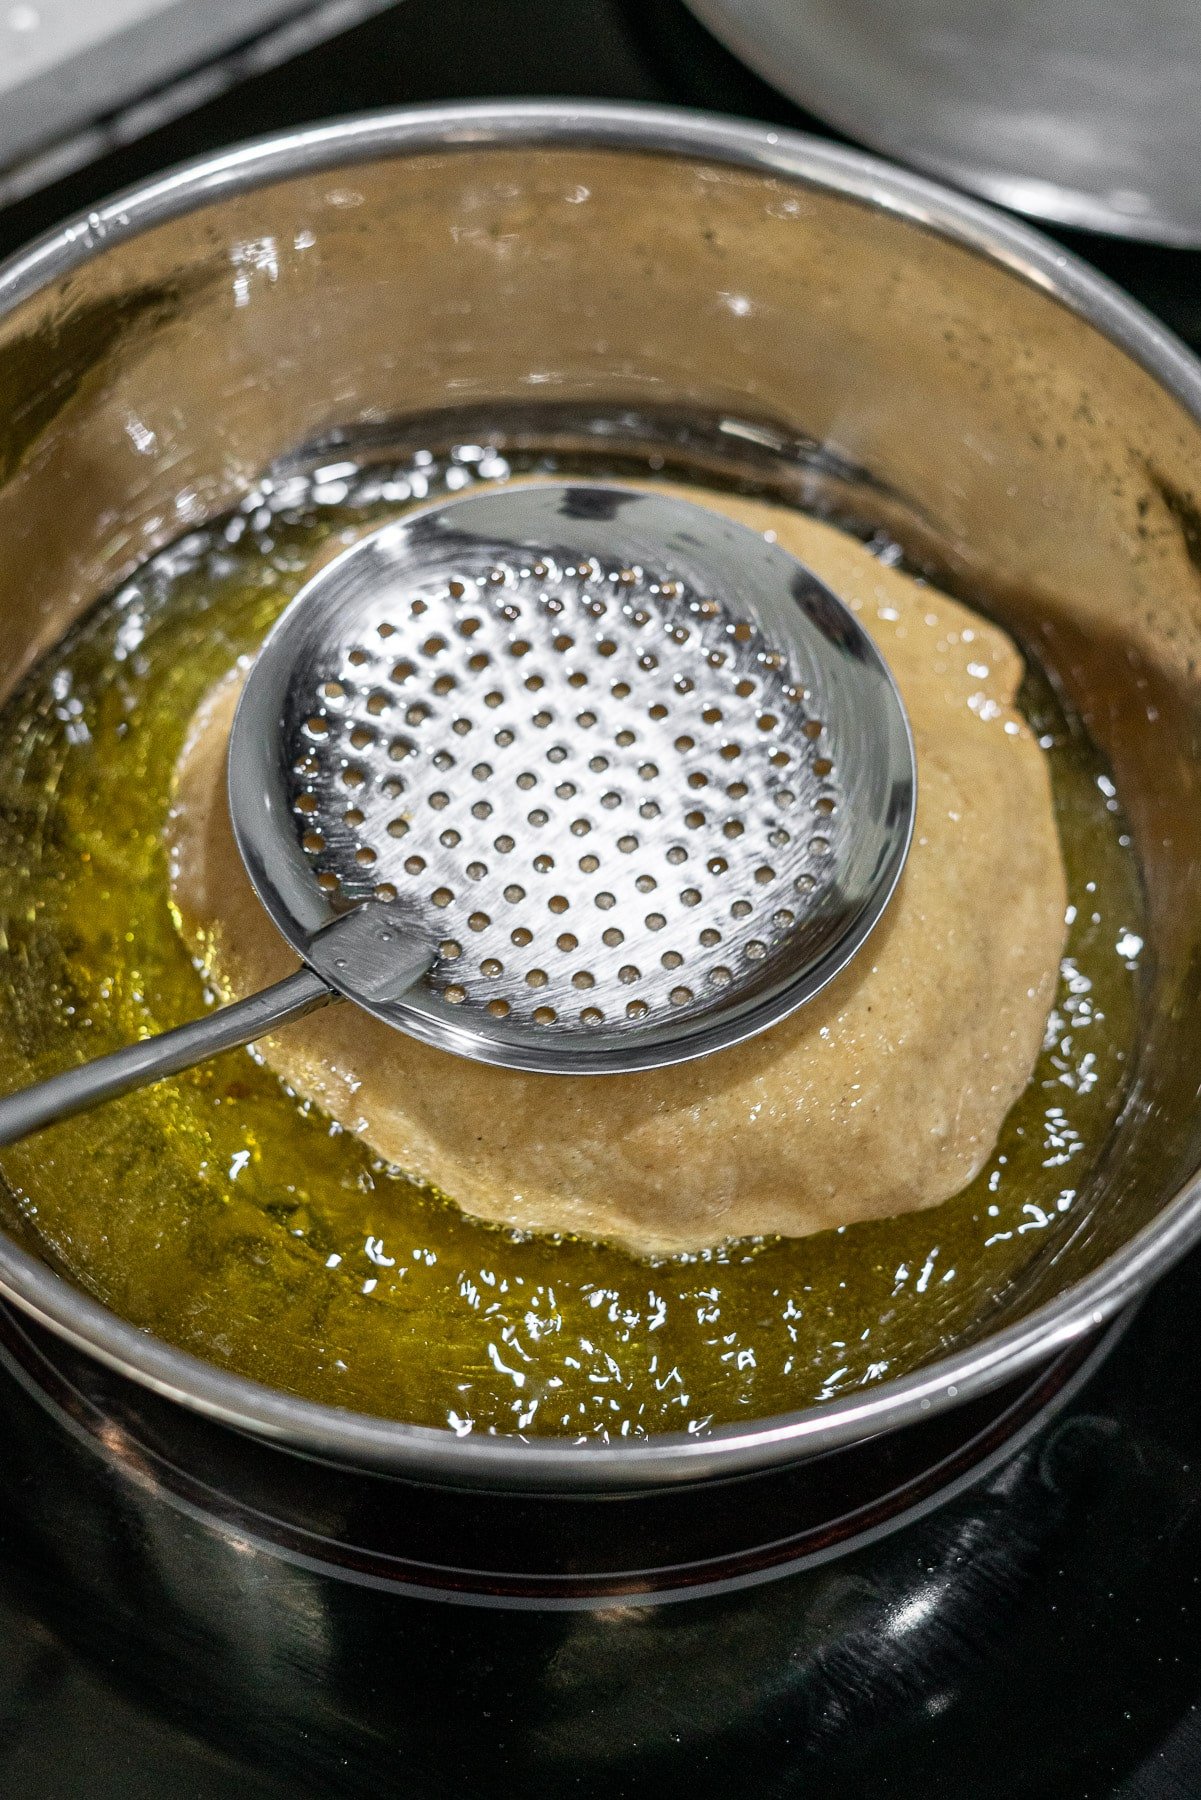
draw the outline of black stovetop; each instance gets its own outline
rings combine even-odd
[[[987,1800],[1165,1800],[1201,1796],[1201,1606],[1201,1255],[1158,1288],[1100,1373],[1040,1435],[986,1481],[876,1545],[770,1585],[723,1598],[577,1614],[485,1612],[351,1586],[217,1534],[67,1433],[6,1375],[0,1377],[0,1793],[8,1800],[279,1800],[280,1796],[405,1794],[407,1800],[656,1795]],[[697,105],[830,134],[738,67],[675,0],[405,0],[389,12],[0,214],[0,255],[116,188],[193,154],[294,123],[415,100],[489,95],[589,96]],[[1109,273],[1201,349],[1201,256],[1063,234],[1063,240]]]

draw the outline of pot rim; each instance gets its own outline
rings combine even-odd
[[[1201,1238],[1201,1177],[1199,1172],[1154,1219],[1090,1275],[1010,1326],[917,1371],[843,1399],[700,1435],[673,1433],[615,1443],[584,1439],[465,1436],[305,1400],[210,1364],[123,1320],[0,1233],[0,1292],[50,1329],[128,1378],[226,1425],[327,1460],[445,1484],[569,1493],[630,1490],[689,1480],[723,1479],[785,1461],[817,1456],[983,1394],[1105,1324]],[[570,101],[490,101],[400,108],[273,135],[189,162],[115,197],[42,237],[0,267],[0,316],[109,247],[218,199],[273,182],[405,154],[511,146],[622,149],[733,165],[830,191],[917,224],[1004,267],[1092,325],[1145,369],[1201,424],[1201,366],[1178,339],[1120,289],[1033,229],[869,155],[822,143],[795,132],[667,107]]]

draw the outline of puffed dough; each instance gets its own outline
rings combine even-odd
[[[1030,1080],[1055,988],[1064,935],[1065,885],[1046,760],[1013,703],[1024,665],[1005,634],[941,593],[880,562],[849,536],[777,505],[671,488],[776,537],[851,605],[885,654],[902,692],[916,741],[919,793],[915,839],[897,895],[863,951],[817,999],[755,1040],[683,1065],[630,1076],[559,1077],[502,1071],[431,1049],[342,1003],[294,1024],[260,1046],[271,1068],[390,1163],[447,1194],[468,1213],[502,1225],[610,1241],[643,1256],[685,1252],[754,1233],[794,1236],[934,1205],[961,1191],[990,1155],[1007,1112]],[[256,901],[234,845],[225,796],[225,746],[240,679],[235,672],[199,708],[180,759],[168,832],[173,895],[182,933],[218,992],[232,999],[268,985],[294,969],[296,961]]]

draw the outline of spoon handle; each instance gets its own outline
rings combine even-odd
[[[259,993],[220,1008],[200,1018],[61,1073],[0,1099],[0,1145],[10,1144],[60,1120],[125,1093],[187,1069],[227,1049],[242,1047],[340,997],[310,968],[304,967]]]

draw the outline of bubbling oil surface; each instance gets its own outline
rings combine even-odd
[[[596,1244],[525,1237],[468,1220],[449,1199],[409,1183],[240,1051],[3,1151],[7,1198],[61,1269],[127,1319],[211,1361],[302,1396],[453,1431],[630,1436],[771,1416],[907,1371],[983,1324],[1032,1258],[1055,1248],[1120,1105],[1134,1037],[1142,930],[1139,880],[1111,779],[1096,751],[1040,671],[1031,668],[1020,698],[1048,756],[1069,884],[1068,934],[1057,997],[1035,1073],[981,1175],[957,1198],[932,1210],[798,1240],[753,1240],[654,1263]],[[182,540],[96,609],[28,676],[0,717],[0,1084],[12,1088],[196,1015],[206,995],[171,918],[163,832],[173,769],[191,713],[216,679],[256,647],[319,553],[416,502],[518,472],[517,462],[476,445],[358,470],[348,462],[266,484],[227,520]],[[595,475],[632,473],[612,460],[569,465]]]

